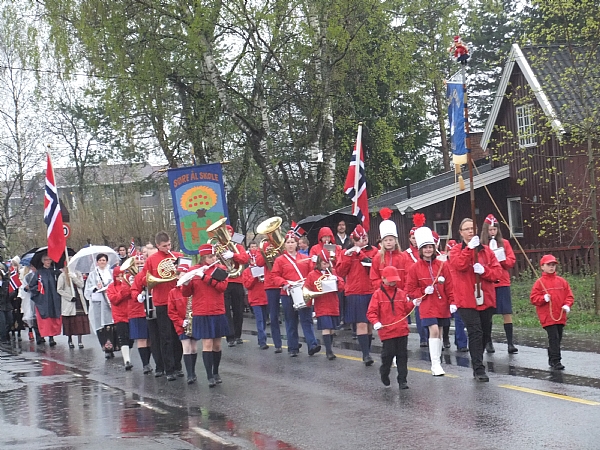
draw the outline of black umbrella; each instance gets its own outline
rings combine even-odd
[[[26,252],[20,257],[21,263],[22,265],[26,266],[30,265],[32,259],[35,254],[39,248],[40,247],[34,247]]]
[[[36,269],[40,269],[43,265],[42,262],[42,258],[47,255],[48,251],[48,247],[47,246],[41,247],[36,250],[31,260],[30,264],[34,266]],[[65,256],[64,251],[58,263],[53,262],[53,267],[57,269],[62,269],[65,265]],[[73,256],[76,252],[71,248],[68,247],[67,249],[69,256]]]
[[[307,237],[312,245],[316,244],[318,240],[318,232],[323,227],[329,227],[335,235],[337,231],[337,226],[340,221],[344,220],[346,223],[346,234],[350,234],[359,223],[359,219],[354,215],[342,213],[335,213],[328,215],[320,215],[310,216],[298,222],[307,233]]]

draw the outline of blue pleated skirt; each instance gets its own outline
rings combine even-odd
[[[365,295],[350,295],[346,296],[346,300],[345,323],[368,323],[366,315],[371,298],[373,294],[369,294]]]
[[[199,340],[200,339],[211,339],[224,337],[230,334],[228,321],[226,315],[222,314],[223,315],[197,316],[193,316],[192,329],[193,339]]]
[[[317,318],[317,330],[333,330],[337,328],[340,324],[340,316],[322,316]]]
[[[149,331],[146,317],[141,318],[137,318],[129,319],[129,338],[133,340],[140,339],[149,339]]]

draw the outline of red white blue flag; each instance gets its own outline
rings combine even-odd
[[[45,293],[45,290],[42,282],[41,275],[38,275],[38,286],[37,284],[39,294],[42,295],[46,294]]]
[[[364,229],[368,231],[370,227],[367,192],[366,185],[366,179],[364,163],[364,157],[362,149],[362,125],[358,125],[358,130],[356,144],[352,156],[344,188],[345,193],[352,200],[352,214],[358,217],[361,222]]]
[[[306,231],[298,224],[294,221],[292,221],[291,224],[292,230],[297,237],[300,237],[306,235]]]
[[[22,284],[17,271],[13,270],[10,275],[9,282],[9,293],[11,293],[19,289],[21,285]]]
[[[137,254],[135,243],[133,237],[131,240],[129,251],[129,256],[136,256]]]
[[[66,238],[64,234],[62,215],[55,180],[54,173],[49,152],[47,155],[47,164],[45,188],[44,211],[44,221],[47,225],[48,255],[52,260],[58,263],[62,255],[66,249]]]

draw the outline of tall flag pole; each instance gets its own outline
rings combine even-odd
[[[357,216],[364,229],[368,232],[370,225],[367,191],[366,188],[366,179],[364,163],[364,156],[362,150],[362,123],[359,123],[358,128],[356,143],[352,156],[344,187],[345,194],[352,200],[352,214]]]
[[[44,212],[44,221],[47,225],[48,255],[52,260],[58,263],[64,251],[66,254],[66,238],[64,234],[62,215],[55,181],[55,177],[49,152],[47,154],[47,165],[45,187]]]

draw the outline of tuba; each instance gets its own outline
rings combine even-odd
[[[275,216],[260,223],[257,228],[257,234],[266,235],[266,238],[262,240],[259,245],[259,249],[266,262],[267,268],[271,271],[275,258],[283,253],[283,249],[285,242],[285,237],[281,231],[282,218]],[[264,247],[267,242],[271,245],[264,251]]]
[[[139,272],[139,270],[136,264],[135,257],[131,257],[126,260],[123,263],[120,267],[121,272],[129,271],[129,272],[134,278]],[[124,277],[125,282],[131,287],[132,283],[129,279],[128,277]]]
[[[207,232],[213,235],[208,241],[208,244],[213,245],[215,254],[222,265],[225,266],[230,278],[236,278],[240,276],[243,270],[243,265],[238,264],[232,259],[225,259],[222,254],[228,250],[229,250],[236,254],[239,254],[237,247],[233,241],[232,242],[226,227],[226,222],[227,218],[222,218],[207,228]]]

